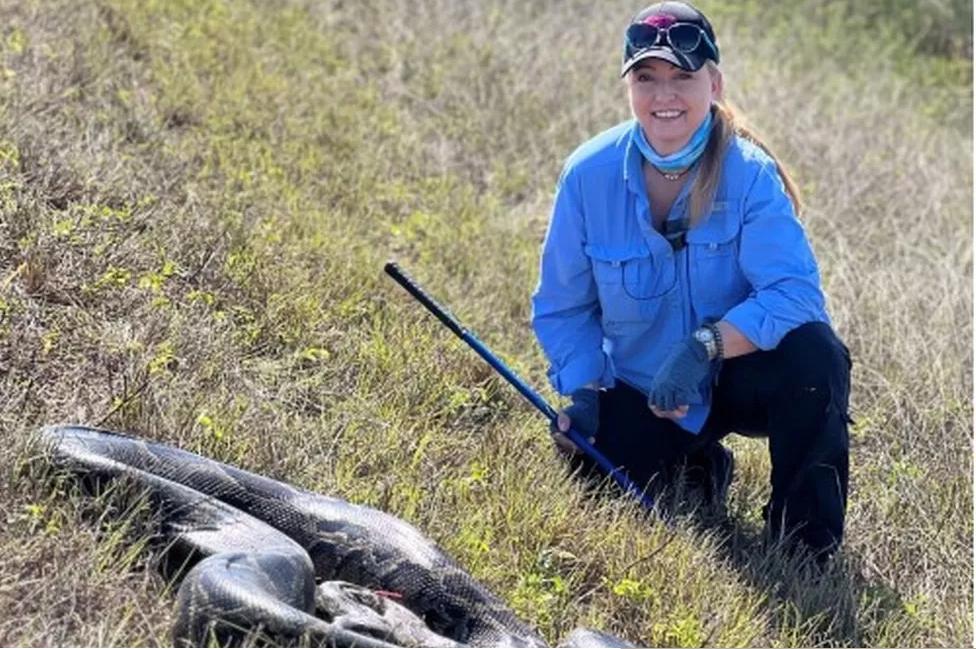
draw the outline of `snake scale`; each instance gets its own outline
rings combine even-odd
[[[385,512],[306,491],[174,447],[108,431],[79,426],[53,426],[41,430],[48,463],[81,478],[84,484],[106,485],[120,480],[144,492],[158,519],[167,563],[182,565],[173,640],[178,645],[200,646],[216,641],[222,645],[261,642],[265,644],[374,647],[381,646],[546,646],[541,636],[413,526]],[[632,646],[620,639],[581,627],[560,642],[560,646]]]

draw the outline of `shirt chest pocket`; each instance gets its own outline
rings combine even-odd
[[[717,206],[707,221],[689,231],[687,237],[691,296],[696,313],[703,318],[719,318],[734,305],[746,298],[749,288],[738,262],[739,224],[734,215]]]
[[[675,259],[671,250],[652,251],[644,242],[631,245],[603,245],[593,244],[585,246],[585,252],[589,256],[597,285],[605,325],[612,325],[616,323],[652,320],[659,312],[663,299],[674,291],[677,283]]]

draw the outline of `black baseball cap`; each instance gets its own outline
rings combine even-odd
[[[625,33],[622,72],[622,77],[639,62],[651,58],[663,60],[689,71],[698,71],[707,59],[719,63],[719,49],[711,24],[701,12],[688,3],[676,1],[665,1],[648,6],[633,18]]]

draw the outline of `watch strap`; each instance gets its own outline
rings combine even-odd
[[[710,358],[721,360],[725,358],[724,346],[721,332],[716,323],[711,322],[704,325],[711,331],[716,347],[716,353],[713,358],[710,354]]]

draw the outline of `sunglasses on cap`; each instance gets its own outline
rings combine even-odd
[[[630,25],[626,32],[627,45],[637,51],[663,45],[659,42],[664,38],[663,44],[678,52],[687,54],[696,51],[704,40],[708,47],[710,52],[709,58],[717,59],[717,49],[705,31],[696,24],[677,22],[665,27],[660,27],[645,23],[635,23]]]

